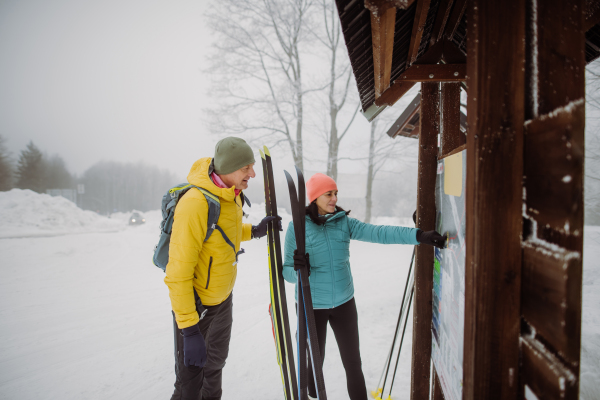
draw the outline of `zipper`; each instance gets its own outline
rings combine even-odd
[[[330,260],[330,266],[332,278],[332,305],[331,307],[333,308],[335,304],[335,279],[334,272],[333,259],[331,247],[331,244],[327,233],[326,224],[325,225],[324,223],[323,228],[327,242],[329,248]]]
[[[205,289],[208,289],[210,279],[210,275],[212,264],[213,259],[211,255],[209,262],[208,275],[207,279],[207,283]]]

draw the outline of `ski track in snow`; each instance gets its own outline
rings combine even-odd
[[[146,225],[126,228],[120,232],[78,234],[50,237],[35,237],[0,240],[3,276],[0,286],[0,399],[165,399],[171,396],[174,381],[172,321],[167,288],[163,281],[164,273],[151,264],[152,250],[158,239],[158,214],[154,212]],[[269,286],[266,239],[242,243],[246,251],[240,261],[234,296],[234,324],[229,356],[223,375],[224,399],[282,399],[283,395],[268,312]],[[352,241],[351,259],[359,317],[362,362],[368,390],[375,390],[392,339],[412,250],[408,245],[381,245]],[[581,399],[600,399],[600,393],[594,385],[600,378],[600,318],[597,311],[600,304],[600,268],[591,262],[600,257],[600,227],[586,227],[583,309],[583,330]],[[327,392],[330,399],[347,399],[345,375],[333,334],[329,329],[324,371]],[[409,323],[392,397],[397,399],[408,398],[410,385],[410,355],[412,328]],[[294,286],[286,284],[292,334],[295,334]],[[251,211],[261,213],[261,205],[254,205]],[[287,227],[290,217],[284,216],[283,226]],[[253,214],[249,221],[260,219]]]

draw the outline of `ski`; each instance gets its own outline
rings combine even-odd
[[[283,268],[278,224],[275,220],[269,224],[267,232],[268,240],[268,254],[271,304],[269,309],[270,313],[277,354],[277,359],[280,369],[285,399],[290,400],[298,400],[297,384],[294,363],[292,343],[289,324],[285,285],[282,273]],[[260,150],[262,161],[265,186],[265,198],[266,216],[277,216],[277,207],[271,158],[268,148],[264,145],[264,152]]]
[[[298,300],[298,360],[299,390],[300,400],[306,400],[308,395],[307,383],[307,343],[308,345],[308,354],[311,358],[318,400],[327,400],[321,362],[321,358],[317,335],[307,268],[301,268],[297,271],[298,277],[297,292]],[[300,169],[296,165],[296,170],[298,177],[298,192],[291,176],[288,172],[284,171],[287,180],[290,197],[296,244],[297,254],[305,254],[305,188],[304,177]]]

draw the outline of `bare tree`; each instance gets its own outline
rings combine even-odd
[[[389,166],[391,161],[400,161],[415,162],[415,152],[416,140],[399,137],[393,139],[388,136],[386,130],[389,125],[388,121],[378,119],[371,123],[370,130],[369,150],[367,162],[367,183],[365,201],[366,199],[365,222],[370,223],[372,217],[373,201],[373,185],[377,174],[385,164]],[[378,129],[379,126],[383,126],[383,129]]]
[[[213,4],[215,10],[210,14],[209,25],[217,35],[211,71],[215,78],[213,91],[218,103],[209,113],[211,120],[211,129],[219,133],[235,134],[256,133],[261,141],[268,139],[271,146],[288,143],[296,165],[303,167],[303,147],[304,97],[310,90],[304,87],[302,77],[302,51],[308,35],[307,20],[312,4],[312,0],[222,0]]]
[[[325,35],[316,35],[317,40],[326,48],[329,56],[329,73],[327,86],[329,114],[329,133],[326,139],[328,145],[327,166],[327,174],[337,181],[339,147],[341,141],[347,133],[355,118],[359,109],[360,104],[357,100],[352,114],[344,129],[339,131],[337,126],[339,116],[349,97],[349,88],[353,80],[347,51],[342,39],[342,32],[339,19],[334,2],[326,0],[322,0],[323,28]]]

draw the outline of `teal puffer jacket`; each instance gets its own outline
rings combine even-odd
[[[318,225],[312,221],[310,217],[306,216],[306,251],[310,254],[311,274],[309,278],[314,309],[327,309],[339,306],[350,300],[354,295],[353,281],[350,266],[350,255],[349,248],[351,239],[382,244],[408,244],[417,245],[416,234],[418,229],[405,227],[391,226],[380,226],[368,224],[347,216],[344,211],[339,211],[327,219],[324,225]],[[289,283],[297,283],[297,274],[294,270],[293,255],[296,245],[293,223],[289,223],[285,239],[285,253],[283,269],[283,276]]]

